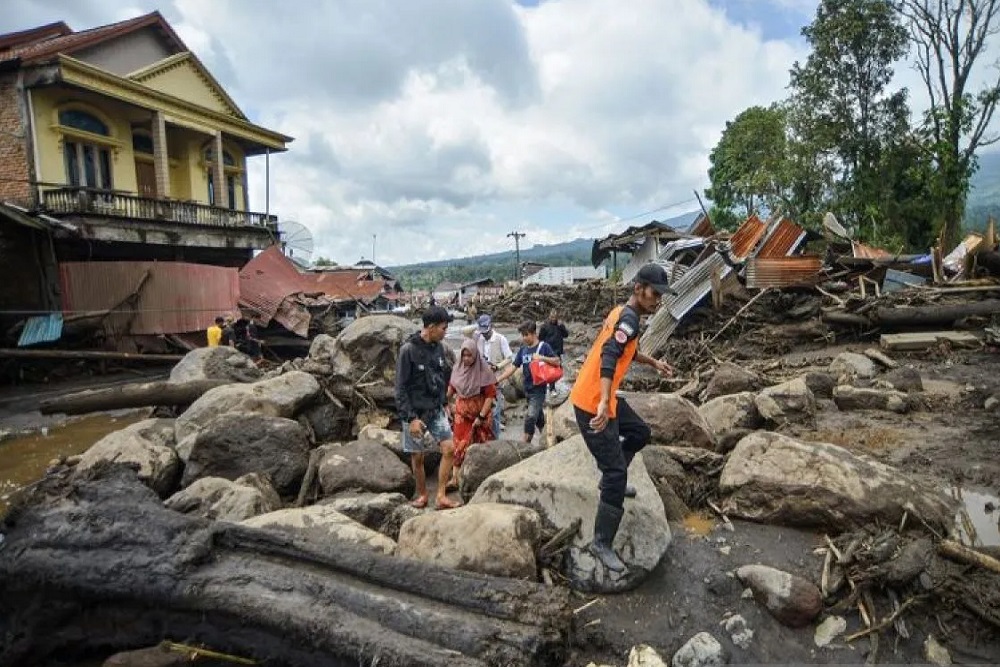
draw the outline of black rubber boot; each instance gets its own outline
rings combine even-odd
[[[634,486],[627,484],[625,488],[624,495],[627,498],[635,498],[637,495],[637,490]]]
[[[623,572],[626,566],[614,551],[613,546],[613,541],[617,532],[624,513],[623,508],[617,508],[606,503],[600,502],[598,508],[595,520],[594,538],[590,548],[591,553],[611,572]]]

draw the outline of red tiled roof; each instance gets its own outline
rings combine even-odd
[[[0,35],[0,61],[18,58],[30,62],[41,61],[59,54],[69,54],[105,41],[146,27],[157,26],[173,44],[177,52],[188,51],[187,47],[158,11],[131,19],[86,30],[66,33],[58,28],[59,24],[54,24],[16,33]]]

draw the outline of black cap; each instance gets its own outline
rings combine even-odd
[[[425,327],[445,323],[450,323],[453,319],[445,308],[438,306],[432,306],[423,313],[422,322]]]
[[[644,283],[648,284],[660,295],[668,294],[673,295],[677,294],[674,290],[669,287],[669,279],[666,271],[661,265],[649,263],[642,267],[636,276],[635,281],[639,283]]]

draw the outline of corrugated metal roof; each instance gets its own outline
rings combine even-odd
[[[732,250],[732,256],[737,261],[741,261],[749,256],[767,230],[767,225],[759,219],[756,215],[752,215],[737,229],[730,239]]]
[[[716,231],[709,217],[703,213],[690,225],[687,233],[693,236],[704,237],[708,237],[714,235]]]
[[[874,259],[891,257],[890,253],[882,249],[876,248],[857,241],[852,241],[852,253],[855,258]]]
[[[813,284],[817,281],[822,265],[822,258],[817,255],[811,255],[767,257],[758,255],[749,259],[746,264],[746,287],[751,288],[786,287],[796,285],[804,285]]]
[[[756,254],[757,257],[772,258],[777,258],[789,256],[799,247],[806,237],[806,231],[801,227],[787,218],[783,218],[772,229]]]
[[[365,302],[372,301],[385,291],[392,284],[383,278],[371,279],[372,270],[344,269],[346,270],[331,270],[319,272],[310,272],[303,274],[302,289],[306,292],[322,292],[335,300],[359,300]]]
[[[211,325],[217,316],[237,310],[239,287],[237,270],[230,268],[179,262],[72,262],[60,264],[59,269],[64,312],[92,312],[112,309],[118,311],[107,318],[106,328],[117,334],[161,334],[200,331]]]
[[[63,313],[50,313],[52,314],[31,317],[26,321],[17,344],[19,348],[42,343],[56,341],[61,337],[63,325]]]
[[[278,246],[271,246],[256,256],[239,271],[239,300],[240,304],[258,313],[265,324],[273,319],[283,300],[290,295],[308,290],[303,290],[302,274],[288,258],[284,256]]]
[[[703,261],[690,268],[672,287],[678,294],[665,297],[660,309],[668,309],[673,317],[680,320],[704,298],[711,292],[711,275],[717,271],[720,278],[725,278],[732,270],[723,260],[722,256],[718,253],[714,253]]]

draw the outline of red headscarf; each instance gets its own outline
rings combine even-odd
[[[466,398],[479,395],[483,387],[495,384],[496,380],[495,374],[479,353],[476,341],[470,339],[463,342],[461,351],[469,350],[472,354],[474,360],[472,365],[468,366],[462,361],[462,356],[460,351],[458,362],[453,369],[450,382],[460,397]]]

